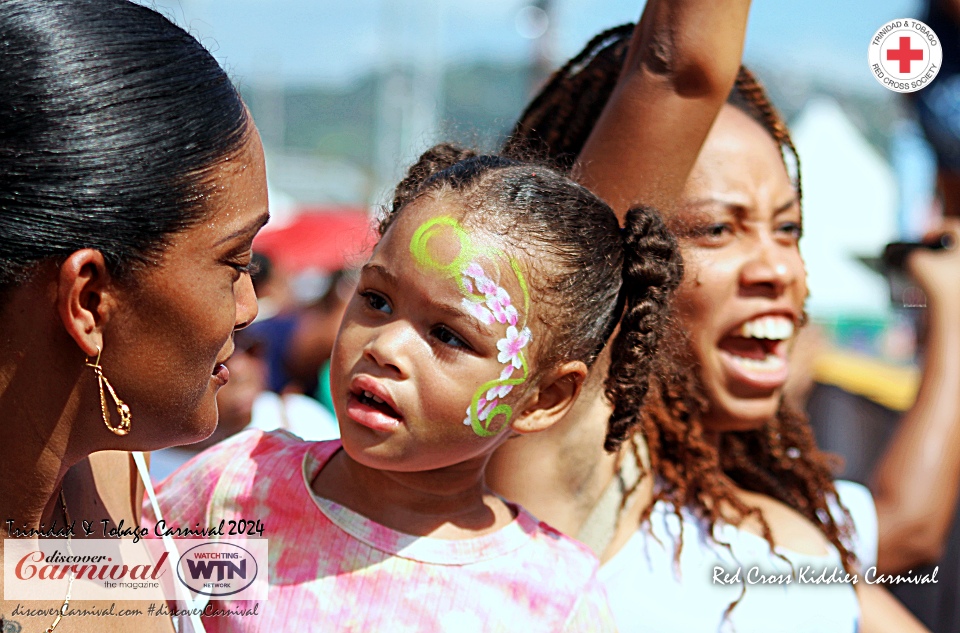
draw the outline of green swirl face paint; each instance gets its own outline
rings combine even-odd
[[[424,222],[413,235],[409,250],[419,265],[456,280],[464,297],[461,304],[469,313],[486,326],[497,324],[506,326],[505,336],[497,342],[498,361],[506,366],[498,378],[484,383],[475,392],[467,409],[464,424],[471,426],[474,432],[482,438],[497,435],[493,423],[496,416],[503,416],[504,420],[500,430],[507,428],[512,418],[513,408],[501,401],[515,386],[523,383],[529,378],[529,367],[525,351],[532,337],[526,321],[529,310],[529,291],[518,262],[498,249],[476,244],[465,229],[452,217],[440,216]],[[488,275],[478,262],[481,257],[490,260],[507,259],[524,296],[522,314],[514,304],[508,292]],[[450,263],[444,264],[434,257],[429,247],[429,240],[451,232],[459,244],[459,252]]]

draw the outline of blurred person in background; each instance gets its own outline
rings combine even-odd
[[[287,356],[293,335],[297,327],[300,316],[300,306],[291,286],[289,278],[283,271],[276,268],[269,257],[257,251],[253,261],[256,267],[252,271],[252,277],[258,300],[266,309],[250,327],[248,334],[258,341],[260,354],[266,366],[266,387],[270,390],[278,394],[288,390],[302,393],[302,388],[292,383],[292,379],[287,369]]]
[[[258,298],[265,307],[265,316],[256,320],[248,334],[259,341],[259,351],[267,367],[267,389],[279,394],[304,394],[315,399],[332,411],[327,394],[329,390],[325,376],[334,340],[347,302],[356,284],[357,272],[349,269],[338,270],[324,276],[312,275],[307,289],[299,292],[307,298],[298,298],[291,285],[290,277],[271,262],[270,258],[262,253],[256,253],[255,258],[258,267],[253,276]]]
[[[936,632],[956,631],[960,618],[956,597],[960,588],[960,525],[957,521],[957,499],[960,494],[960,281],[960,218],[948,218],[942,226],[924,237],[933,240],[945,229],[953,236],[954,248],[944,251],[916,251],[908,261],[908,272],[926,296],[926,306],[921,321],[920,357],[922,374],[914,402],[898,421],[893,434],[871,476],[871,487],[876,498],[880,533],[878,569],[886,573],[913,571],[920,575],[935,573],[931,565],[943,560],[938,584],[925,586],[897,585],[893,592]]]
[[[286,355],[286,365],[291,377],[297,384],[302,385],[305,393],[311,396],[332,413],[333,404],[330,392],[329,372],[331,352],[345,309],[355,289],[359,275],[359,271],[352,269],[342,269],[331,274],[329,288],[323,296],[302,310],[297,326],[292,335]]]
[[[261,252],[255,251],[252,256],[251,267],[251,277],[257,297],[259,310],[258,312],[257,321],[265,321],[277,315],[292,310],[297,303],[288,275],[275,267],[269,257]]]
[[[945,216],[960,218],[960,0],[927,0],[926,13],[922,18],[936,34],[943,51],[942,66],[937,76],[930,85],[910,95],[925,135],[934,150],[937,162],[937,184]]]

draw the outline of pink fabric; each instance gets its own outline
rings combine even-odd
[[[221,520],[262,519],[269,542],[269,599],[260,605],[260,616],[203,618],[208,631],[282,631],[305,630],[348,632],[507,632],[616,631],[603,590],[596,577],[598,562],[586,547],[550,528],[519,507],[514,522],[493,534],[466,540],[447,540],[416,537],[391,530],[333,502],[313,496],[308,485],[341,444],[337,441],[309,443],[281,431],[267,433],[249,430],[197,456],[158,487],[160,506],[168,526],[217,525]],[[227,608],[253,607],[249,602],[223,600],[219,604]]]

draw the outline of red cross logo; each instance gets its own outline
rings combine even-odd
[[[899,61],[899,73],[907,75],[910,71],[912,61],[921,61],[924,57],[923,49],[910,49],[910,37],[899,37],[899,49],[891,49],[887,50],[887,61]]]

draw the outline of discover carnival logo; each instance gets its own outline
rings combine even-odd
[[[871,41],[868,50],[868,58],[871,71],[878,82],[890,90],[901,93],[915,92],[929,85],[939,72],[943,56],[943,48],[937,36],[929,26],[919,20],[909,19],[899,19],[890,21],[878,29]]]
[[[70,595],[72,600],[181,600],[185,589],[193,596],[200,594],[216,598],[228,597],[233,600],[263,600],[267,599],[268,540],[259,538],[207,540],[195,539],[176,539],[177,552],[168,551],[161,539],[69,539],[3,539],[3,600],[49,600],[51,595]]]

